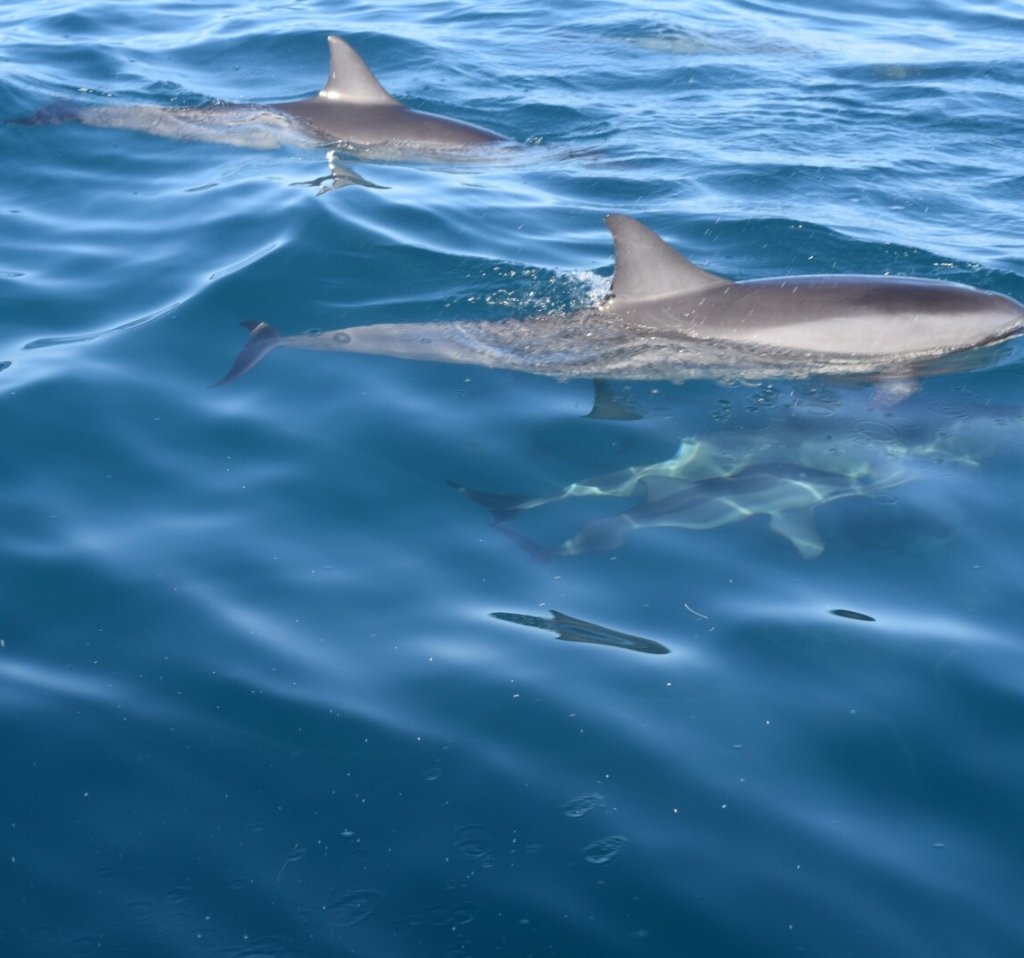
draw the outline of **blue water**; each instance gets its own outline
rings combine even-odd
[[[0,125],[0,327],[3,525],[0,529],[0,951],[6,956],[866,956],[1015,956],[1024,953],[1024,832],[1022,576],[1024,424],[1019,347],[984,368],[927,380],[916,395],[892,407],[857,383],[623,384],[619,393],[640,419],[590,420],[591,384],[377,357],[278,351],[236,384],[210,391],[245,339],[240,320],[268,320],[289,333],[363,323],[521,316],[593,302],[612,272],[606,212],[637,216],[707,268],[737,279],[808,272],[891,273],[955,280],[1024,299],[1024,13],[1016,4],[932,2],[544,2],[45,3],[8,0],[0,10],[0,118],[23,118],[54,102],[173,105],[306,97],[324,82],[327,32],[344,34],[405,103],[489,127],[524,145],[496,161],[350,163],[373,184],[321,192],[324,150],[257,151],[78,125]],[[825,551],[806,560],[759,515],[714,529],[636,528],[613,549],[536,561],[594,517],[619,515],[637,499],[566,498],[499,522],[452,486],[539,497],[593,476],[669,459],[684,437],[762,457],[797,427],[819,453],[892,465],[901,484],[824,503],[814,516]],[[552,609],[591,624],[560,640]],[[647,655],[619,633],[669,649]]]

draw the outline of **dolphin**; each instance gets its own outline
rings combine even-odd
[[[171,108],[139,105],[47,108],[23,123],[47,123],[77,121],[87,125],[131,129],[178,139],[219,142],[253,148],[272,149],[285,145],[318,146],[334,145],[361,156],[391,158],[444,154],[508,141],[504,137],[477,126],[405,107],[385,90],[364,61],[343,38],[329,35],[329,76],[323,89],[308,99],[260,105],[218,103],[200,107]]]
[[[883,417],[875,421],[846,416],[843,421],[805,419],[792,410],[782,421],[766,428],[722,430],[682,439],[674,453],[667,458],[574,481],[546,494],[524,495],[488,492],[450,481],[449,485],[491,512],[496,523],[507,522],[524,513],[557,502],[581,498],[635,498],[642,490],[645,479],[676,480],[680,485],[732,477],[759,467],[795,467],[832,473],[854,480],[895,485],[919,476],[927,464],[976,467],[984,457],[1005,443],[1010,426],[1024,422],[1024,409],[999,407],[995,410],[980,409],[964,415],[936,415],[933,410],[918,410],[919,416],[900,422]]]
[[[649,493],[651,482],[675,481],[678,492],[707,480],[731,478],[758,466],[773,469],[793,467],[809,468],[850,479],[879,478],[883,474],[876,464],[883,463],[885,476],[894,476],[903,465],[891,452],[866,449],[839,449],[818,437],[809,437],[804,441],[781,439],[773,434],[735,432],[718,434],[703,438],[689,437],[682,440],[675,453],[666,459],[630,467],[595,477],[572,482],[551,493],[533,496],[485,492],[452,482],[448,483],[467,497],[490,511],[496,523],[506,522],[525,512],[558,502],[578,498],[601,497],[630,498]]]
[[[485,492],[452,482],[453,488],[491,512],[495,527],[537,559],[572,555],[617,545],[632,528],[660,525],[713,529],[760,513],[770,516],[775,530],[787,537],[804,557],[815,557],[822,547],[809,519],[812,510],[823,503],[854,496],[870,497],[912,482],[920,483],[925,492],[889,500],[877,518],[860,508],[843,515],[849,538],[866,548],[878,548],[877,541],[898,539],[902,548],[911,548],[911,538],[934,544],[949,537],[952,528],[942,518],[917,508],[922,498],[945,484],[961,490],[971,483],[971,473],[988,457],[1020,454],[1024,406],[966,405],[916,402],[901,416],[886,413],[865,418],[865,410],[854,403],[837,417],[810,410],[788,409],[780,420],[766,427],[717,430],[683,440],[672,456],[569,483],[548,493],[521,495]],[[576,533],[554,548],[543,547],[514,528],[520,518],[546,506],[588,498],[614,498],[635,500],[614,514],[583,523]],[[548,524],[541,518],[532,522],[538,529]],[[945,503],[936,512],[945,514]]]
[[[751,381],[832,376],[897,381],[945,371],[953,358],[968,368],[982,363],[977,348],[1001,343],[1024,330],[1024,307],[1010,297],[951,282],[886,276],[814,275],[733,282],[694,265],[641,223],[621,214],[606,216],[615,247],[615,268],[610,295],[594,307],[521,319],[382,324],[345,328],[316,334],[281,336],[266,322],[247,322],[251,337],[219,385],[236,379],[275,347],[354,352],[515,370],[561,378]]]
[[[545,549],[519,533],[506,529],[501,530],[536,558],[570,556],[618,547],[632,529],[653,527],[671,527],[699,530],[718,528],[758,515],[768,515],[770,528],[790,542],[803,559],[815,558],[823,552],[824,545],[813,523],[812,510],[825,503],[853,496],[869,496],[900,482],[898,476],[876,482],[829,472],[780,464],[752,468],[737,475],[694,482],[653,476],[644,479],[638,484],[645,498],[641,503],[621,513],[589,520],[573,535],[552,549]]]

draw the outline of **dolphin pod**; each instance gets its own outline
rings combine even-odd
[[[310,147],[336,145],[363,155],[393,157],[439,155],[508,141],[503,137],[481,127],[405,107],[386,91],[358,53],[342,38],[329,35],[329,76],[323,89],[308,99],[260,105],[220,103],[200,107],[102,106],[42,110],[27,123],[77,121],[90,126],[130,129],[177,139],[216,142],[247,147],[269,149],[288,144]]]
[[[351,327],[314,334],[281,336],[266,322],[246,322],[252,334],[219,386],[243,374],[276,347],[363,353],[515,370],[555,377],[679,381],[690,379],[737,380],[801,379],[813,376],[853,377],[903,381],[947,370],[951,359],[964,366],[978,365],[984,357],[970,351],[1002,342],[1024,330],[1024,307],[1009,297],[950,282],[885,276],[813,275],[733,282],[697,267],[640,222],[618,213],[605,218],[615,245],[615,270],[610,293],[600,305],[568,313],[552,313],[521,319],[384,324]]]

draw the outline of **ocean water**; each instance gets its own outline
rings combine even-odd
[[[515,317],[590,303],[606,290],[613,260],[604,214],[633,214],[708,269],[739,279],[799,273],[888,273],[954,280],[1024,299],[1024,7],[994,2],[616,2],[360,2],[8,3],[0,9],[0,120],[20,120],[54,104],[192,106],[215,100],[271,102],[311,95],[325,78],[327,33],[347,36],[394,94],[411,105],[489,127],[522,144],[499,158],[344,163],[369,183],[327,190],[325,149],[263,150],[74,124],[0,124],[0,414],[4,435],[0,540],[0,952],[6,956],[684,956],[1016,956],[1024,952],[1023,564],[1024,356],[1014,344],[982,368],[933,378],[895,406],[864,383],[625,383],[614,390],[635,419],[590,419],[591,383],[379,357],[279,350],[236,383],[214,390],[256,319],[293,333],[367,323]],[[625,495],[560,495],[565,488],[612,491],[608,473],[668,470],[679,449],[727,475],[673,480],[702,506],[670,527],[626,527],[649,482]],[[837,487],[814,512],[820,554],[806,558],[768,523],[788,474],[811,463]],[[695,528],[753,473],[769,477],[768,492],[713,528]],[[584,529],[618,529],[607,548],[569,548]]]

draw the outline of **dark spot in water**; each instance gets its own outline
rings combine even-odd
[[[875,622],[875,618],[867,614],[851,610],[843,609],[831,609],[831,614],[844,618],[862,621]]]

